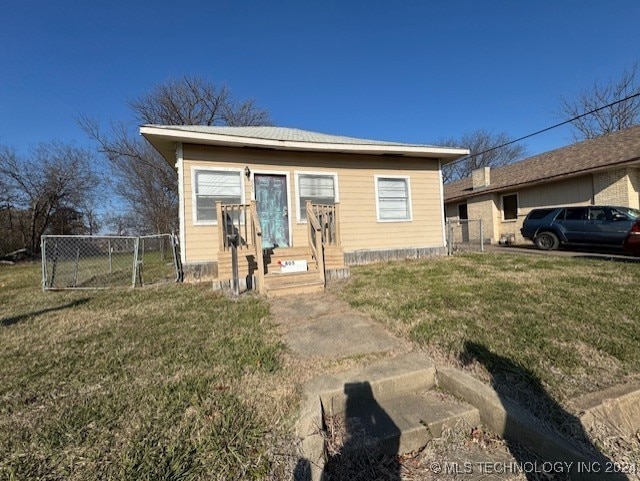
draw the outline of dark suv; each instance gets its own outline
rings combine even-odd
[[[538,248],[545,250],[555,249],[561,244],[613,246],[621,247],[626,236],[636,219],[640,217],[640,211],[626,207],[610,206],[585,206],[583,207],[563,207],[534,209],[525,218],[521,232],[524,237],[533,241]]]

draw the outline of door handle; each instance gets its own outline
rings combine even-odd
[[[283,210],[283,217],[287,217],[288,215],[288,210],[286,206]]]

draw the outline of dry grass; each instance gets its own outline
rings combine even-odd
[[[602,431],[585,433],[570,405],[571,398],[640,377],[640,329],[637,311],[637,288],[640,282],[640,263],[499,254],[486,254],[378,265],[352,269],[352,279],[342,286],[339,294],[353,306],[368,313],[392,330],[422,347],[439,363],[463,368],[492,384],[499,394],[515,400],[538,416],[541,422],[573,439],[589,451],[602,450],[616,461],[640,463],[640,439],[628,439],[616,433]]]
[[[488,375],[482,359],[474,359],[465,347],[473,343],[521,368],[520,374],[535,378],[553,398],[561,401],[582,393],[602,389],[640,372],[640,333],[636,300],[640,276],[640,263],[624,263],[604,261],[497,254],[485,254],[445,258],[353,268],[353,278],[338,291],[351,305],[368,313],[392,330],[425,348],[437,359],[461,366],[480,367]]]
[[[236,301],[212,294],[206,287],[171,285],[154,288],[44,293],[40,291],[38,265],[0,266],[0,366],[0,479],[136,479],[140,480],[265,479],[287,471],[287,436],[299,398],[295,382],[282,368],[284,350],[268,317],[268,306],[264,300],[249,296]]]

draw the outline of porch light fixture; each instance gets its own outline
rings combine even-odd
[[[244,173],[247,179],[249,179],[251,174],[251,172],[248,166],[245,166]]]

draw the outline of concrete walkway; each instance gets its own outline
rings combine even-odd
[[[393,336],[380,325],[364,314],[358,313],[328,289],[324,293],[288,298],[278,298],[271,301],[271,312],[274,319],[282,328],[287,346],[298,356],[304,358],[313,358],[336,359],[391,351],[408,347],[407,342]]]

